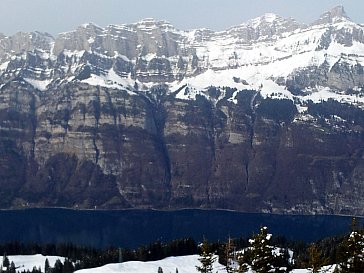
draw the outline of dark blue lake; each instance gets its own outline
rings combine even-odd
[[[53,243],[70,242],[81,245],[99,247],[109,246],[134,247],[151,243],[157,240],[168,241],[175,239],[191,237],[198,241],[205,237],[210,241],[225,240],[228,236],[235,237],[250,237],[253,232],[257,233],[262,225],[267,225],[272,235],[283,235],[288,239],[301,240],[309,242],[333,235],[340,235],[349,231],[352,217],[340,216],[303,216],[260,214],[251,214],[218,210],[187,210],[171,211],[137,210],[99,211],[85,210],[51,209],[28,209],[21,210],[0,211],[0,243],[12,241],[47,243]]]

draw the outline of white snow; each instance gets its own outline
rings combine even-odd
[[[13,261],[17,269],[17,272],[20,272],[24,270],[27,271],[27,270],[32,271],[33,267],[39,268],[40,267],[43,273],[46,259],[48,259],[49,263],[50,266],[53,267],[57,259],[58,259],[63,263],[65,259],[64,257],[54,256],[44,256],[40,254],[35,254],[37,255],[12,255],[8,256],[9,261],[11,262]]]
[[[156,55],[158,54],[152,53],[150,53],[146,55],[142,58],[149,62],[150,61],[158,56]]]
[[[301,98],[304,100],[312,100],[313,102],[318,103],[322,101],[326,101],[329,99],[333,99],[339,102],[352,103],[357,103],[364,104],[364,97],[354,96],[336,93],[331,90],[327,87],[316,87],[316,91],[315,91],[311,94]]]
[[[90,22],[88,23],[82,24],[81,27],[85,28],[94,27],[100,29],[102,29],[102,27],[92,22]]]
[[[5,62],[0,65],[0,71],[3,71],[7,69],[9,62],[9,61]]]
[[[283,86],[277,85],[276,80],[282,78],[286,80],[293,72],[313,66],[317,67],[325,63],[329,64],[329,70],[339,60],[353,64],[360,63],[364,66],[364,44],[354,41],[352,46],[345,46],[333,41],[328,48],[318,50],[323,36],[328,29],[321,25],[311,27],[306,29],[285,34],[280,40],[263,41],[251,44],[241,44],[238,39],[225,33],[202,42],[194,41],[196,30],[186,34],[188,42],[194,44],[199,61],[199,66],[205,68],[205,72],[193,77],[187,77],[180,82],[169,84],[172,92],[187,84],[190,90],[198,90],[202,91],[211,86],[221,87],[226,86],[239,89],[252,89],[259,90],[264,97],[282,98],[293,99],[293,95]],[[319,87],[312,91],[312,96],[303,97],[302,100],[311,99],[315,101],[331,98],[351,102],[362,102],[362,99],[339,95],[332,91]],[[179,92],[178,97],[182,99],[194,99],[195,94],[186,94]],[[276,19],[275,15],[268,14],[258,19],[267,21]],[[233,82],[233,77],[240,78],[249,84]]]
[[[156,37],[158,31],[166,31],[171,32],[180,48],[189,49],[196,53],[199,70],[197,76],[195,68],[191,63],[191,54],[188,52],[181,57],[188,66],[183,80],[178,82],[166,83],[169,88],[170,92],[176,93],[177,98],[188,100],[194,100],[198,94],[207,96],[206,91],[210,86],[235,88],[239,90],[251,89],[258,90],[263,97],[292,99],[296,97],[290,93],[283,84],[286,80],[291,78],[296,72],[325,64],[329,70],[338,62],[351,65],[359,64],[364,66],[364,44],[354,40],[350,46],[339,43],[337,37],[343,33],[360,33],[364,31],[364,27],[347,20],[336,21],[332,24],[323,24],[307,26],[296,24],[294,20],[281,18],[271,12],[225,31],[216,32],[206,29],[187,31],[176,30],[170,23],[149,18],[133,24],[125,25],[111,25],[105,28],[98,27],[100,32],[96,36],[89,37],[88,42],[93,43],[97,37],[108,37],[116,40],[125,39],[139,30]],[[299,96],[300,101],[311,100],[317,102],[331,98],[343,102],[364,105],[364,98],[357,95],[349,95],[341,94],[326,87],[318,86],[304,90],[306,96]],[[129,75],[118,76],[112,68],[103,75],[94,75],[83,81],[87,84],[133,91],[135,82]],[[82,58],[86,50],[64,50],[63,54],[70,58],[62,68],[70,79],[75,71],[87,61]],[[271,28],[280,27],[284,30],[285,24],[291,24],[294,30],[290,32],[285,32],[273,37],[264,37],[251,39],[247,38],[247,29],[259,30],[267,26]],[[114,51],[113,56],[103,54],[90,50],[90,53],[112,62],[121,57],[126,62],[136,63],[136,58],[127,57],[125,52]],[[50,81],[41,81],[30,78],[24,79],[39,90],[45,91]],[[180,56],[167,56],[171,65],[172,73],[177,74],[181,72],[177,65]],[[36,53],[45,61],[43,65],[47,65],[46,59],[55,60],[55,56],[46,51],[40,51]],[[53,75],[52,70],[48,68],[33,69],[27,68],[35,74]],[[158,53],[150,53],[144,56],[139,56],[147,61],[164,56]],[[159,83],[149,82],[142,84],[138,83],[140,90],[146,90]],[[75,32],[71,32],[59,35],[70,40]],[[5,71],[8,65],[8,61],[0,65],[0,72]],[[323,39],[329,39],[330,44],[326,49],[322,44]],[[11,57],[12,59],[27,58],[26,54]],[[149,75],[158,74],[160,71],[148,71]],[[142,41],[136,41],[136,47],[142,47]],[[230,100],[236,102],[237,91]],[[87,24],[82,26],[86,28],[93,24]],[[234,78],[241,79],[237,82]],[[137,72],[141,75],[145,72]]]
[[[239,90],[259,90],[263,97],[282,98],[292,99],[293,95],[283,86],[276,84],[273,80],[263,78],[258,70],[253,68],[249,72],[249,68],[237,68],[239,69],[221,70],[215,71],[211,69],[193,78],[186,78],[180,82],[174,82],[169,85],[170,90],[173,92],[186,85],[189,89],[191,93],[186,93],[184,88],[179,92],[176,97],[182,99],[195,99],[196,94],[202,94],[204,90],[205,90],[211,86],[220,87],[226,87],[235,88]],[[245,81],[249,84],[244,83],[243,81],[237,82],[234,81],[234,77]],[[234,97],[232,101],[236,101]]]
[[[329,265],[331,266],[327,266],[321,267],[323,268],[319,271],[322,272],[329,273],[333,273],[335,269],[335,265]],[[294,269],[290,272],[295,273],[311,273],[312,271],[313,270],[305,269]]]
[[[47,90],[47,86],[50,84],[51,80],[44,80],[44,81],[27,78],[24,78],[24,80],[30,84],[35,88],[41,91],[43,91]]]
[[[101,267],[76,271],[78,273],[150,273],[154,273],[158,272],[158,268],[161,267],[164,273],[175,273],[177,268],[179,273],[198,273],[196,266],[200,265],[200,262],[198,261],[199,255],[191,255],[189,256],[170,257],[162,260],[149,262],[141,262],[133,261],[121,263],[109,264]],[[215,261],[213,265],[213,272],[220,273],[226,273],[226,270],[224,266]],[[311,271],[307,269],[295,269],[290,272],[295,273],[308,273]],[[327,266],[323,268],[327,273],[333,273],[335,266]],[[254,273],[250,269],[247,273]]]
[[[114,70],[110,69],[107,74],[103,76],[99,76],[91,73],[91,77],[81,81],[85,83],[95,86],[100,86],[110,88],[118,89],[122,89],[127,91],[132,95],[136,94],[130,91],[134,89],[135,80],[133,80],[129,77],[127,78],[123,78],[116,74]]]
[[[285,80],[297,71],[311,67],[318,67],[327,63],[329,71],[338,61],[352,65],[360,64],[364,66],[364,44],[355,41],[349,46],[332,41],[327,49],[322,48],[322,40],[328,29],[328,25],[315,25],[307,28],[285,33],[278,39],[274,39],[245,43],[231,33],[234,28],[229,31],[215,34],[210,32],[208,39],[196,40],[202,32],[197,30],[186,33],[186,42],[194,45],[199,61],[199,66],[206,71],[196,76],[187,76],[184,80],[170,84],[170,90],[173,92],[186,85],[192,93],[188,94],[182,90],[176,97],[183,99],[194,99],[196,94],[205,90],[210,86],[222,87],[226,86],[239,89],[257,89],[265,97],[294,99],[294,96],[283,86],[279,85],[275,82],[280,79]],[[309,90],[310,96],[298,97],[302,100],[312,100],[316,102],[331,98],[339,101],[360,104],[364,103],[363,98],[339,94],[329,89],[318,86]],[[263,21],[268,23],[280,19],[275,14],[267,14],[240,26],[257,26]],[[349,32],[353,32],[354,27],[358,30],[359,26],[351,22],[341,22],[334,25],[338,29],[344,29]],[[246,81],[249,85],[234,82],[233,77],[239,78]],[[239,27],[235,27],[235,31],[239,31]]]
[[[194,87],[187,84],[186,87],[182,88],[176,95],[177,100],[178,99],[187,100],[195,100],[197,95],[200,95],[205,96],[205,95],[202,90],[197,89]]]
[[[63,50],[63,54],[68,57],[72,57],[74,56],[79,59],[80,58],[84,55],[85,51],[86,50],[77,50],[73,51],[67,50]]]
[[[161,260],[146,262],[132,261],[120,263],[108,264],[100,267],[80,270],[76,271],[78,273],[154,273],[158,272],[158,268],[161,267],[164,273],[175,273],[177,268],[179,273],[198,273],[196,266],[200,265],[199,258],[201,256],[195,255],[189,255],[187,256],[169,257]],[[18,272],[30,270],[31,271],[33,267],[40,268],[44,272],[45,259],[48,259],[50,266],[53,267],[58,258],[63,263],[65,259],[64,257],[54,256],[44,256],[40,254],[34,255],[12,255],[8,256],[9,262],[13,261],[16,267]],[[226,270],[224,266],[218,263],[217,258],[213,265],[213,273],[226,273]],[[335,265],[323,267],[325,273],[334,273]],[[293,269],[291,273],[309,273],[309,269]],[[253,273],[250,269],[247,273]]]
[[[154,273],[158,272],[158,267],[161,267],[164,273],[175,273],[177,268],[179,273],[198,273],[196,266],[201,264],[198,260],[199,256],[197,255],[191,255],[189,256],[169,257],[165,259],[157,261],[147,262],[141,262],[133,261],[121,263],[109,264],[101,267],[90,269],[84,269],[75,272],[80,273],[142,273]],[[225,267],[216,261],[213,265],[213,272],[222,273],[226,273]]]
[[[261,24],[262,20],[264,22],[272,23],[279,17],[276,14],[272,13],[267,13],[262,16],[251,20],[249,21],[249,25],[250,25],[256,28],[257,27]]]

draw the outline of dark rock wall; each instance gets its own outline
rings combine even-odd
[[[46,92],[37,91],[24,82],[11,82],[0,89],[0,204],[2,208],[50,206],[59,206],[79,208],[115,208],[148,207],[168,209],[187,207],[220,208],[252,212],[257,211],[281,213],[305,213],[364,214],[364,175],[363,141],[364,113],[360,109],[329,101],[318,105],[308,103],[306,115],[299,114],[292,102],[263,99],[252,90],[239,93],[237,105],[224,99],[215,104],[200,95],[193,101],[179,100],[161,88],[148,93],[135,94],[120,90],[91,86],[79,83],[68,83]]]

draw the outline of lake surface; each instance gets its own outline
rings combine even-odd
[[[115,246],[126,247],[135,247],[157,241],[169,241],[175,239],[190,237],[200,242],[205,236],[209,241],[224,240],[229,236],[234,237],[250,237],[253,233],[257,233],[262,225],[267,226],[273,235],[284,235],[287,239],[302,240],[306,242],[314,241],[328,236],[344,234],[350,230],[351,217],[343,216],[301,216],[246,213],[218,210],[196,210],[192,209],[175,211],[131,210],[101,211],[60,209],[36,209],[0,211],[0,243],[12,241],[47,243],[71,242],[75,244],[97,247]]]

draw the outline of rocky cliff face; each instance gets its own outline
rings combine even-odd
[[[60,34],[56,39],[42,33],[18,34],[12,37],[0,37],[2,46],[0,72],[0,204],[1,208],[52,206],[80,208],[136,208],[147,207],[169,209],[188,207],[218,208],[279,213],[324,213],[364,215],[364,168],[363,55],[363,27],[350,21],[342,8],[335,8],[310,26],[303,26],[292,20],[269,14],[223,32],[213,32],[208,30],[180,31],[168,23],[148,19],[135,24],[102,28],[89,24],[80,27],[73,32]]]

